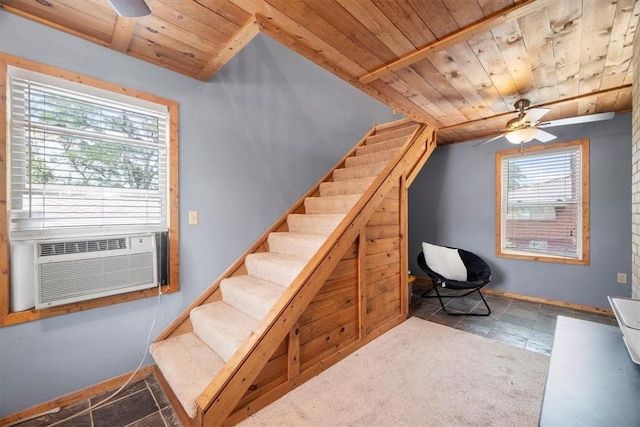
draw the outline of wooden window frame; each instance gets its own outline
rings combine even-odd
[[[169,114],[169,149],[168,154],[169,168],[168,172],[169,184],[168,205],[169,221],[169,279],[167,284],[160,287],[162,294],[179,292],[179,244],[178,149],[178,103],[172,100],[149,94],[133,89],[24,59],[0,52],[0,175],[3,179],[0,183],[0,326],[7,326],[115,304],[158,295],[158,287],[153,288],[42,309],[33,309],[17,312],[10,312],[10,252],[8,210],[7,167],[8,132],[7,109],[7,88],[8,82],[7,71],[8,65],[68,80],[101,89],[137,98],[167,106]]]
[[[589,196],[590,192],[589,181],[589,139],[580,139],[566,142],[519,147],[514,149],[496,152],[495,159],[496,170],[495,174],[496,190],[496,239],[495,243],[496,251],[496,256],[505,258],[546,262],[579,265],[590,265],[590,229]],[[559,256],[539,255],[531,255],[520,253],[505,252],[502,247],[502,161],[503,157],[521,153],[537,153],[549,150],[554,150],[580,146],[581,154],[581,183],[582,199],[581,210],[582,214],[581,249],[581,257],[577,259]]]

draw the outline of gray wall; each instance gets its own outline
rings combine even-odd
[[[410,268],[417,274],[422,274],[415,260],[423,241],[468,249],[486,259],[493,269],[493,282],[489,285],[497,290],[610,309],[606,295],[630,296],[630,285],[616,284],[616,272],[626,273],[630,284],[631,270],[631,114],[625,113],[609,121],[547,129],[559,138],[555,141],[567,141],[586,137],[590,139],[590,246],[591,262],[589,266],[577,266],[499,258],[495,254],[495,152],[514,148],[504,139],[472,148],[473,142],[438,147],[410,188],[409,195],[409,228]]]
[[[373,125],[395,119],[388,108],[301,57],[263,36],[258,36],[217,75],[205,83],[159,68],[4,12],[0,11],[0,51],[131,87],[176,100],[180,103],[180,208],[181,292],[162,297],[154,337],[232,263],[259,236],[335,164]],[[146,340],[157,303],[156,299],[145,299],[0,329],[0,417],[133,370],[146,352]],[[200,225],[190,227],[186,222],[188,210],[199,210]]]

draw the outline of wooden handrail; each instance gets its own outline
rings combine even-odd
[[[277,347],[287,335],[349,247],[358,239],[360,233],[384,198],[415,165],[427,157],[435,148],[435,140],[427,141],[434,136],[433,129],[426,125],[419,125],[412,136],[392,159],[370,187],[325,242],[269,312],[254,333],[238,350],[200,396],[197,400],[197,405],[205,425],[217,425],[222,424],[266,364]],[[361,141],[349,154],[354,152]]]

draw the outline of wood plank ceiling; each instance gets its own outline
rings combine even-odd
[[[640,13],[640,4],[634,0],[210,0],[145,0],[152,13],[141,18],[125,18],[117,15],[107,0],[0,0],[1,9],[117,50],[143,60],[204,81],[208,80],[259,32],[263,32],[400,112],[439,128],[438,144],[452,143],[498,134],[508,119],[516,117],[513,105],[520,98],[528,98],[534,106],[548,106],[553,109],[544,118],[550,120],[607,111],[623,112],[631,109],[632,45]]]

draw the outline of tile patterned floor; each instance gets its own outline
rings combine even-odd
[[[617,325],[615,317],[545,304],[518,300],[500,296],[484,295],[491,309],[491,315],[486,317],[470,316],[451,316],[444,313],[437,298],[421,298],[421,294],[430,288],[430,285],[414,284],[410,310],[410,314],[414,316],[492,339],[521,348],[545,354],[550,355],[557,316],[572,317],[612,325]],[[484,311],[485,308],[476,292],[464,298],[449,298],[444,300],[445,306],[450,312]],[[440,292],[449,295],[459,294],[459,292],[446,289]]]
[[[462,316],[450,316],[444,313],[437,298],[421,298],[420,296],[428,287],[421,284],[414,284],[410,312],[414,316],[492,339],[525,349],[549,355],[551,351],[556,320],[558,315],[583,319],[608,324],[617,325],[614,317],[543,304],[517,300],[500,296],[485,296],[492,311],[491,315],[486,317]],[[82,414],[58,425],[68,427],[182,427],[179,420],[154,377],[150,376],[142,380],[136,381],[126,388],[114,399],[101,407],[95,408],[96,404],[114,391],[110,391],[62,409],[59,413],[45,416],[19,424],[22,427],[48,426],[75,413],[88,410]],[[481,302],[479,296],[475,294],[463,299],[449,299],[445,301],[447,309],[464,311],[483,308],[478,306]],[[452,293],[449,289],[444,293]]]
[[[44,416],[21,423],[16,426],[23,427],[41,427],[54,425],[68,427],[181,427],[182,425],[162,390],[153,375],[140,380],[133,382],[110,401],[97,407],[96,405],[112,394],[115,390],[105,392],[64,408],[60,412]],[[81,414],[58,424],[59,421],[78,413]]]

